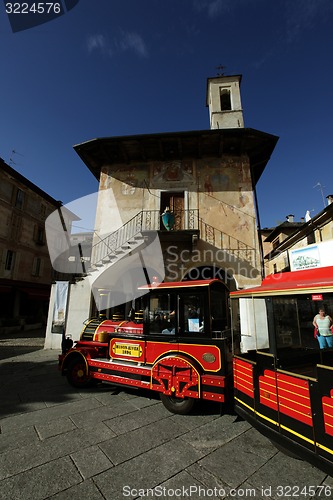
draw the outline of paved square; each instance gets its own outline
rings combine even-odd
[[[233,413],[220,415],[219,405],[201,404],[194,414],[184,416],[169,414],[155,394],[103,385],[84,391],[73,389],[57,369],[57,351],[39,349],[21,355],[16,352],[0,361],[0,500],[40,500],[44,499],[65,500],[85,499],[89,500],[139,498],[234,498],[279,499],[289,497],[287,487],[305,488],[301,498],[330,498],[333,479],[307,463],[284,456],[264,437]],[[317,488],[317,493],[312,496],[310,486]]]

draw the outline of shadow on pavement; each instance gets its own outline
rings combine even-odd
[[[40,330],[33,330],[29,331],[21,331],[10,334],[0,334],[0,361],[6,359],[42,349],[43,349],[45,340],[45,332]]]
[[[37,361],[20,360],[20,355],[10,360],[2,361],[0,365],[0,418],[28,411],[36,410],[62,403],[72,401],[74,390],[66,384],[66,380],[62,378],[59,372],[55,352],[55,359]]]
[[[37,331],[18,332],[14,335],[0,336],[0,418],[2,418],[34,409],[40,409],[93,396],[106,392],[112,395],[123,394],[125,399],[135,396],[160,401],[159,394],[153,391],[116,386],[104,383],[100,383],[89,389],[76,389],[69,385],[65,377],[61,376],[58,366],[58,351],[44,351],[44,332]],[[218,415],[224,413],[233,413],[219,404],[208,401],[198,401],[191,413],[195,415]]]
[[[65,377],[61,375],[58,368],[57,351],[48,351],[44,358],[43,352],[35,354],[37,359],[28,360],[18,357],[0,362],[0,419],[29,411],[32,411],[88,398],[107,393],[111,396],[120,394],[126,399],[136,396],[153,400],[160,401],[159,394],[148,390],[129,388],[102,383],[88,389],[76,389],[69,385]],[[192,413],[194,415],[219,415],[222,413],[220,404],[207,401],[198,401]],[[50,359],[50,355],[54,355],[54,359]]]

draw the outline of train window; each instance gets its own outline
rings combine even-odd
[[[277,348],[293,347],[294,348],[319,349],[318,342],[314,339],[313,330],[313,318],[318,313],[319,307],[324,307],[330,315],[333,304],[332,297],[325,294],[321,294],[322,301],[313,300],[313,295],[304,294],[296,298],[290,297],[273,298],[272,302],[273,304],[274,324]]]
[[[205,319],[205,315],[204,298],[203,294],[198,293],[196,294],[186,294],[182,295],[180,303],[180,329],[182,333],[188,334],[199,334],[203,332],[205,328],[204,319]]]
[[[248,352],[249,350],[258,349],[262,350],[269,348],[268,328],[266,302],[264,298],[259,298],[255,299],[249,298],[240,298],[237,302],[236,307],[233,303],[232,311],[234,327],[233,334],[235,340],[239,340],[240,335],[240,348],[242,353]],[[239,326],[241,331],[239,333]]]
[[[291,348],[296,349],[319,349],[318,343],[313,334],[313,318],[323,304],[329,315],[333,315],[333,296],[326,294],[321,294],[322,300],[319,304],[310,293],[294,297],[290,296],[266,298],[241,298],[237,301],[232,301],[233,329],[234,338],[241,338],[240,349],[244,353],[254,349],[260,350],[267,349],[274,350],[274,345],[279,352],[285,351]],[[269,343],[269,331],[275,336],[274,344]],[[272,304],[272,316],[268,311],[267,300]]]
[[[222,289],[216,290],[212,289],[211,292],[211,308],[210,306],[211,314],[212,327],[213,337],[215,333],[217,334],[230,335],[230,327],[229,316],[227,306],[226,293],[225,289],[221,290]]]
[[[152,293],[149,297],[149,301],[145,311],[145,322],[149,333],[158,334],[169,334],[174,335],[176,330],[177,315],[176,312],[176,302],[175,297],[169,294],[161,293]]]
[[[274,321],[276,340],[277,348],[290,346],[294,346],[296,347],[301,346],[298,312],[297,303],[297,299],[289,297],[281,298],[273,297],[272,301],[273,307]]]

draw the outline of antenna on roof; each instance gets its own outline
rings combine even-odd
[[[215,68],[218,70],[217,76],[224,76],[224,74],[225,74],[223,70],[226,68],[226,67],[220,64],[218,67]]]
[[[319,182],[317,182],[317,183],[313,188],[319,187],[319,189],[321,192],[324,208],[327,206],[326,205],[323,191],[323,187],[324,187],[326,186],[321,186],[323,185]]]
[[[11,153],[11,156],[9,160],[9,164],[20,165],[20,164],[15,162],[12,157],[15,155],[20,155],[18,156],[24,157],[24,155],[20,153],[19,153],[13,149]]]

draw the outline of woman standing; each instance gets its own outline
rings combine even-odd
[[[318,330],[317,337],[319,344],[320,349],[328,347],[333,347],[333,334],[331,330],[333,323],[332,318],[328,315],[326,315],[324,308],[320,308],[318,313],[314,318],[313,323],[314,327]]]

